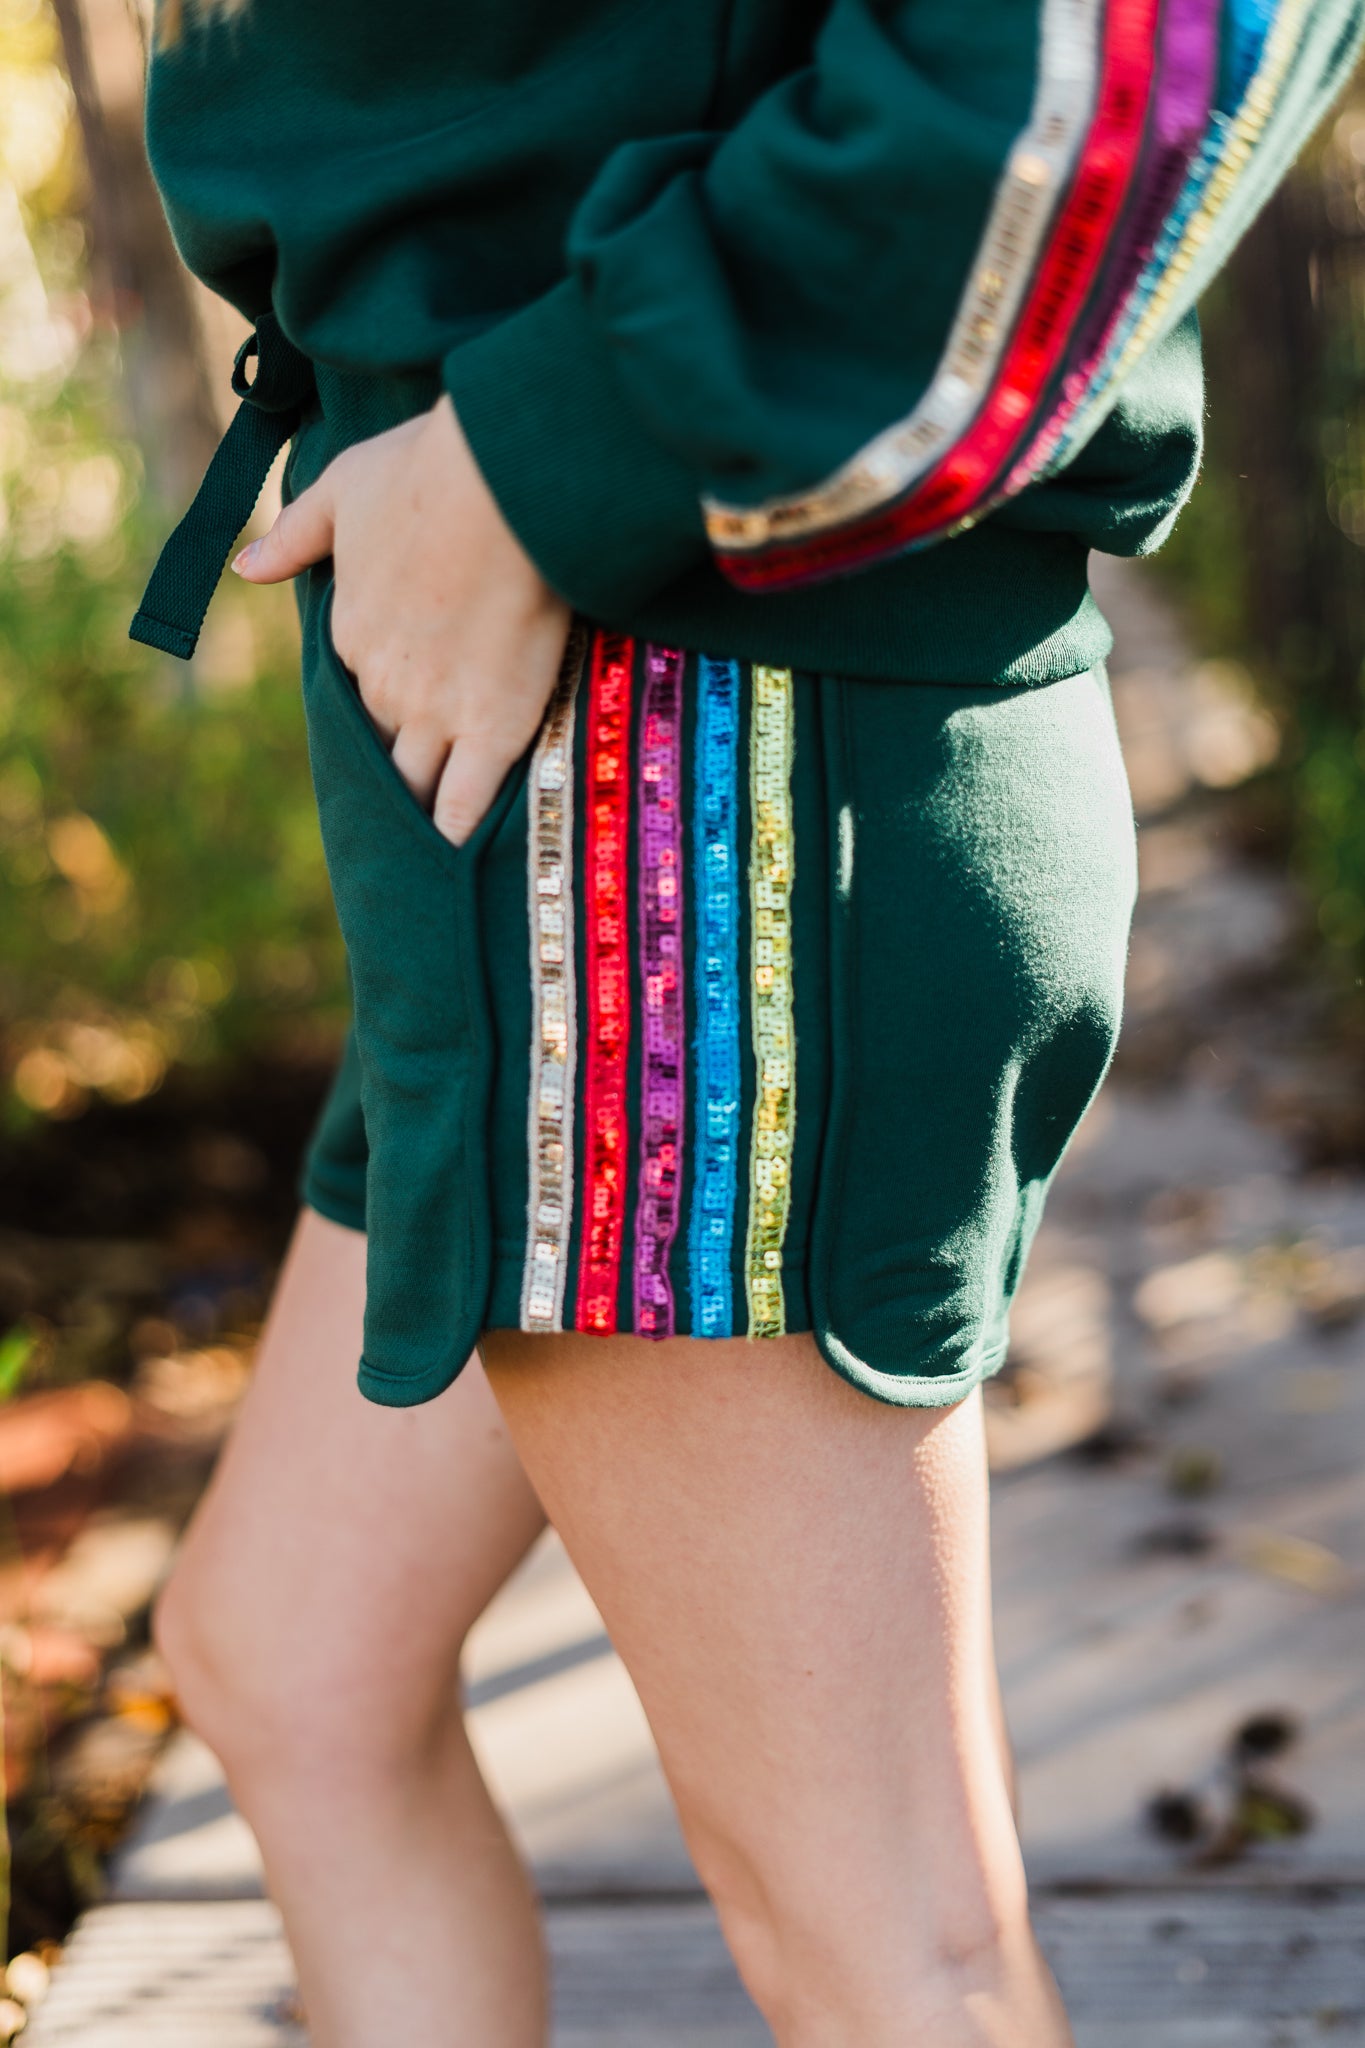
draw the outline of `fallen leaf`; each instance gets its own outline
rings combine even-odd
[[[1287,1711],[1269,1710],[1247,1717],[1235,1731],[1231,1745],[1235,1757],[1240,1759],[1265,1758],[1282,1753],[1298,1739],[1300,1731],[1296,1717]]]
[[[1198,1840],[1206,1833],[1209,1825],[1209,1816],[1206,1806],[1197,1796],[1189,1792],[1166,1790],[1154,1796],[1148,1803],[1147,1818],[1152,1829],[1165,1839],[1187,1845]]]
[[[1269,1576],[1316,1593],[1334,1594],[1344,1591],[1350,1582],[1351,1575],[1342,1559],[1325,1546],[1311,1540],[1266,1529],[1250,1528],[1239,1533],[1234,1540],[1234,1552],[1247,1564]]]
[[[1137,1536],[1134,1547],[1139,1554],[1191,1558],[1207,1556],[1217,1547],[1217,1532],[1207,1523],[1190,1517],[1154,1524]]]
[[[1294,1794],[1259,1779],[1248,1779],[1240,1791],[1235,1810],[1235,1824],[1250,1841],[1270,1841],[1286,1839],[1308,1832],[1313,1824],[1313,1813],[1307,1803]]]
[[[1216,1490],[1222,1479],[1222,1460],[1216,1451],[1195,1446],[1184,1446],[1173,1449],[1168,1458],[1166,1480],[1169,1491],[1182,1498],[1200,1498]]]

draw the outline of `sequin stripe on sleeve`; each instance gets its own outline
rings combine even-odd
[[[532,1009],[528,1103],[528,1219],[520,1318],[523,1331],[554,1331],[562,1328],[573,1192],[576,1019],[573,911],[573,762],[576,698],[587,645],[587,630],[576,624],[571,633],[556,690],[534,749],[530,768],[527,871]]]
[[[686,1046],[683,953],[683,878],[681,812],[681,745],[683,653],[650,645],[646,648],[639,723],[638,861],[642,1007],[641,1036],[640,1182],[635,1221],[634,1299],[636,1333],[661,1339],[675,1333],[675,1304],[668,1263],[678,1229],[683,1145]]]
[[[1028,120],[1011,148],[946,346],[923,397],[906,418],[887,429],[814,490],[768,500],[753,511],[708,503],[710,538],[727,549],[795,541],[860,517],[906,491],[967,425],[996,375],[1059,197],[1071,176],[1093,107],[1099,75],[1101,0],[1043,0],[1037,80]]]
[[[688,1240],[692,1335],[717,1339],[733,1335],[732,1262],[737,1198],[740,1110],[740,1041],[738,810],[739,663],[700,656],[698,665],[693,820],[696,1027],[692,1198]]]
[[[779,1337],[786,1329],[782,1266],[791,1197],[791,1174],[796,1112],[796,1085],[791,902],[795,860],[791,784],[794,749],[794,696],[792,671],[755,665],[752,671],[750,763],[752,824],[750,867],[751,939],[750,999],[756,1074],[756,1095],[751,1142],[749,1206],[745,1265],[750,1337]]]
[[[1276,14],[1259,0],[1243,0],[1234,10],[1232,89],[1235,111],[1214,110],[1208,131],[1148,261],[1105,338],[1103,355],[1079,390],[1069,390],[1066,399],[1011,473],[1006,490],[1012,494],[1059,468],[1094,428],[1095,416],[1163,324],[1217,218],[1259,142],[1282,89],[1311,8],[1310,0],[1287,0]]]
[[[1099,356],[1160,235],[1164,222],[1178,203],[1192,162],[1196,159],[1210,119],[1217,72],[1221,0],[1167,0],[1149,134],[1135,189],[1106,266],[1104,288],[1088,311],[1068,355],[1074,366],[1063,379],[1061,409],[1072,409],[1093,376]]]
[[[1265,0],[1231,0],[1230,39],[1233,55],[1227,67],[1227,106],[1211,106],[1200,145],[1188,161],[1179,190],[1154,239],[1132,288],[1112,308],[1106,300],[1104,328],[1097,353],[1066,380],[1061,402],[1009,474],[1001,497],[1013,495],[1061,466],[1092,429],[1095,405],[1103,404],[1135,357],[1127,348],[1151,307],[1164,312],[1172,293],[1171,280],[1182,275],[1181,249],[1193,249],[1203,240],[1211,219],[1206,202],[1241,118],[1227,109],[1238,107],[1265,50],[1273,9]]]
[[[630,1030],[628,859],[630,804],[629,746],[634,642],[621,636],[598,635],[594,645],[589,688],[585,786],[584,939],[587,1027],[585,1048],[582,1223],[575,1319],[576,1329],[606,1334],[616,1330],[628,1166],[627,1074]]]
[[[1069,190],[1060,206],[996,380],[967,432],[907,494],[866,516],[794,544],[756,545],[751,514],[732,538],[725,525],[725,508],[712,508],[707,523],[721,567],[743,588],[788,587],[844,571],[906,547],[958,531],[980,514],[993,484],[1005,474],[1058,367],[1110,244],[1110,238],[1140,158],[1156,60],[1158,0],[1108,0],[1104,17],[1100,88]]]

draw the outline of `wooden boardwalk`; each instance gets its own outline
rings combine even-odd
[[[1041,1937],[1062,1983],[1080,2048],[1354,2048],[1365,2039],[1362,1993],[1365,1938],[1358,1902],[1218,1892],[1078,1901],[1043,1899],[1037,1913]],[[274,1913],[265,1901],[106,1906],[88,1915],[31,2038],[51,2048],[304,2048],[305,2033],[288,2018],[289,1963]],[[548,1916],[557,1994],[556,2048],[761,2048],[772,2039],[736,1981],[709,1909],[701,1902],[657,1903],[638,1898],[606,1905],[559,1905]]]
[[[1227,992],[1274,960],[1290,911],[1275,878],[1243,866],[1198,798],[1257,737],[1224,681],[1193,666],[1168,616],[1133,571],[1106,570],[1106,601],[1121,627],[1115,686],[1141,815],[1145,893],[1132,955],[1129,1059],[1104,1092],[1057,1190],[1016,1319],[1017,1403],[995,1414],[997,1599],[1003,1676],[1020,1760],[1024,1835],[1041,1931],[1086,2048],[1365,2048],[1365,1198],[1365,1176],[1299,1174],[1285,1139],[1252,1112],[1305,1056],[1265,1043]],[[738,1986],[674,1825],[637,1699],[562,1551],[547,1538],[479,1626],[468,1668],[475,1743],[540,1878],[557,1975],[555,2048],[748,2048],[769,2038]],[[187,1736],[174,1741],[104,1904],[86,1916],[25,2041],[44,2048],[303,2048],[288,2002],[289,1966],[251,1842],[205,1752]],[[1038,1456],[1085,1412],[1117,1418],[1088,1456]],[[1178,1793],[1200,1838],[1184,1846],[1151,1826],[1151,1802]],[[1274,1754],[1251,1760],[1233,1739],[1250,1722]]]

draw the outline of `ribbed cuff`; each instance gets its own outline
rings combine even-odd
[[[708,551],[696,479],[647,433],[627,405],[605,349],[590,322],[579,284],[571,278],[531,305],[449,353],[441,374],[476,460],[505,517],[548,583],[579,611],[604,624],[618,621],[706,558]]]

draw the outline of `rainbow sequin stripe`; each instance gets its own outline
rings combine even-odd
[[[573,1183],[576,1046],[575,954],[573,916],[573,754],[577,694],[587,637],[577,625],[571,634],[555,693],[533,753],[529,781],[528,923],[534,1032],[528,1105],[528,1227],[521,1302],[521,1327],[528,1330],[562,1329]]]
[[[646,652],[640,740],[639,854],[638,859],[643,1033],[640,1132],[640,1185],[636,1212],[634,1324],[638,1333],[661,1338],[675,1333],[675,1305],[668,1264],[678,1227],[685,1090],[685,1056],[681,794],[682,652],[650,646]]]
[[[796,1124],[793,913],[796,835],[792,785],[796,686],[791,672],[586,633],[575,635],[531,762],[528,782],[527,881],[531,979],[526,1233],[519,1314],[522,1329],[668,1337],[777,1336],[787,1327],[785,1278]]]
[[[1211,265],[1204,259],[1218,217],[1234,202],[1286,93],[1314,0],[1042,0],[1037,86],[1027,122],[1010,149],[941,359],[918,405],[815,486],[748,508],[707,500],[707,529],[722,569],[740,587],[765,590],[810,582],[948,537],[1060,466],[1095,427],[1141,354],[1191,305]]]
[[[739,663],[702,657],[698,665],[694,811],[696,1065],[694,1142],[695,1176],[689,1239],[689,1275],[696,1334],[715,1338],[733,1334],[731,1271],[736,1214],[741,1105],[739,935],[740,930],[737,761],[741,678]]]

